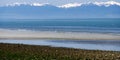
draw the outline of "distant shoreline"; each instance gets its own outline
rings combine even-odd
[[[67,40],[71,39],[75,40],[73,39],[78,40],[120,40],[120,35],[116,34],[109,34],[105,33],[107,34],[101,33],[93,33],[79,32],[62,32],[48,31],[36,31],[22,30],[12,30],[4,29],[0,29],[0,39],[67,39]]]

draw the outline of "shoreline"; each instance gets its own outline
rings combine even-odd
[[[120,35],[118,34],[113,34],[105,33],[107,34],[101,33],[93,33],[79,32],[63,32],[49,31],[37,31],[23,30],[12,30],[4,29],[0,29],[0,39],[63,39],[70,40],[68,39],[73,40],[120,40]]]
[[[43,39],[39,40],[34,40],[36,39],[32,40],[27,39],[29,40],[14,40],[10,39],[12,40],[8,39],[10,40],[0,40],[1,43],[15,44],[19,44],[32,45],[37,45],[42,46],[40,45],[45,46],[56,47],[60,47],[70,48],[81,49],[93,50],[97,50],[112,51],[120,51],[120,47],[118,46],[120,46],[119,42],[120,44],[120,40],[49,40],[51,39],[47,40]]]

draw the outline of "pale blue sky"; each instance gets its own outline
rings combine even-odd
[[[95,1],[99,2],[112,1],[120,2],[120,0],[0,0],[0,6],[3,6],[7,4],[11,4],[16,2],[21,3],[29,3],[27,4],[36,3],[48,3],[52,5],[61,5],[69,3],[82,3],[91,2],[95,2]]]

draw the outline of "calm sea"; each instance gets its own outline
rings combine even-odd
[[[100,19],[0,19],[0,29],[20,29],[31,30],[46,31],[62,31],[77,32],[91,32],[106,33],[120,33],[120,18],[110,18],[112,19],[108,18],[103,18],[105,19],[101,18],[102,19],[98,18]]]
[[[20,30],[24,30],[28,31],[26,30],[42,31],[54,31],[71,32],[82,32],[103,33],[109,33],[120,34],[120,19],[114,18],[116,19],[111,18],[113,19],[104,18],[106,19],[0,19],[0,29],[9,29]],[[36,40],[8,40],[10,39],[6,40],[2,39],[1,38],[0,43],[7,43],[20,44],[37,45],[44,45],[56,47],[62,47],[73,48],[84,49],[101,50],[105,50],[120,51],[120,40],[44,40],[40,39]]]

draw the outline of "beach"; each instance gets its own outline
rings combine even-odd
[[[6,29],[0,29],[0,39],[69,39],[67,40],[71,39],[75,40],[73,39],[82,40],[120,40],[120,34],[116,34],[104,33],[94,33],[80,32],[64,32],[50,31],[38,31],[24,30],[12,30],[8,29],[10,30]]]
[[[120,60],[120,0],[103,0],[75,0],[1,0],[0,3],[0,60]]]
[[[30,59],[37,60],[119,60],[120,58],[120,52],[110,51],[93,50],[91,50],[78,49],[66,48],[60,48],[56,47],[42,46],[27,45],[19,44],[6,44],[0,43],[0,59],[7,60],[5,59],[9,60],[7,59],[12,60],[17,60],[15,59],[25,60],[32,60]]]

